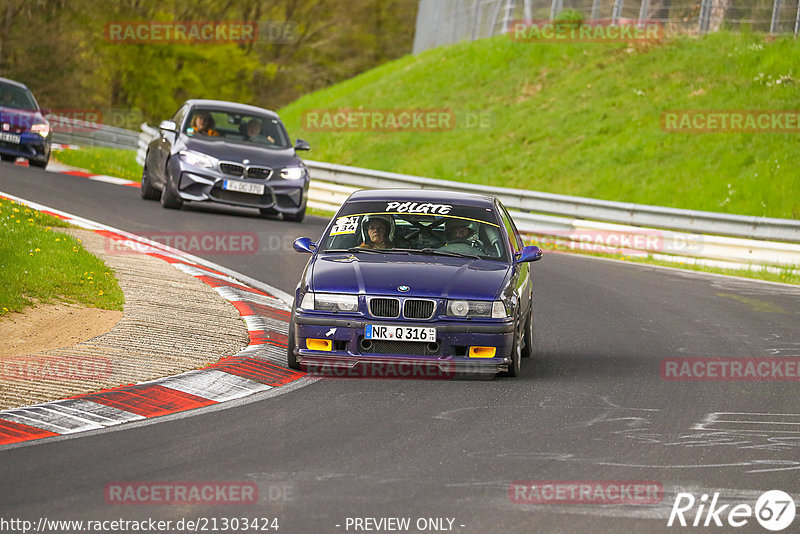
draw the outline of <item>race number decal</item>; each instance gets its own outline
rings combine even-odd
[[[357,215],[352,217],[342,217],[338,218],[334,226],[331,231],[330,235],[334,235],[353,234],[357,231],[359,218]]]

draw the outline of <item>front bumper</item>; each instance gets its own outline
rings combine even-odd
[[[14,143],[7,141],[0,141],[0,151],[3,155],[19,157],[45,161],[49,156],[51,141],[50,137],[44,138],[37,133],[20,133],[20,143]]]
[[[514,324],[512,319],[492,322],[434,320],[421,322],[391,321],[362,318],[345,319],[321,314],[306,314],[296,310],[294,317],[295,356],[302,369],[312,374],[337,377],[436,378],[451,378],[459,376],[493,376],[508,369],[514,344]],[[430,343],[390,341],[363,343],[366,324],[378,325],[431,326],[437,328],[435,347]],[[468,357],[469,347],[496,347],[495,357],[489,358]],[[307,339],[331,340],[331,351],[311,350],[306,343]]]
[[[177,192],[182,200],[200,202],[215,202],[230,205],[264,209],[272,209],[280,213],[295,214],[305,211],[309,184],[308,177],[296,180],[286,180],[279,177],[273,177],[267,180],[257,180],[231,176],[215,170],[189,165],[174,157],[170,162],[173,166],[172,175],[179,177],[177,181]],[[223,189],[225,180],[266,185],[264,194],[260,195],[231,191]]]

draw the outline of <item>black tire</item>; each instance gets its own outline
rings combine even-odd
[[[306,211],[305,206],[302,210],[297,213],[293,214],[283,213],[283,219],[286,221],[301,223],[304,219]]]
[[[290,369],[300,370],[300,366],[297,361],[296,356],[294,352],[295,345],[294,324],[294,307],[293,307],[291,316],[289,324],[289,330],[287,342],[287,364]]]
[[[534,326],[533,307],[531,303],[530,309],[527,315],[527,319],[524,331],[522,352],[521,354],[522,358],[529,358],[533,356],[534,352],[533,348],[534,334]]]
[[[262,217],[271,218],[278,216],[278,211],[273,208],[259,208],[259,211]]]
[[[4,154],[0,154],[0,159],[4,162],[15,162],[17,158],[14,156]]]
[[[515,377],[519,376],[521,372],[522,342],[523,333],[519,332],[515,328],[514,343],[511,356],[512,362],[506,372],[501,374],[501,376],[508,377]]]
[[[163,208],[170,209],[177,209],[181,208],[183,201],[177,194],[173,188],[171,173],[170,174],[168,165],[165,171],[165,181],[163,190],[161,194],[160,201]]]
[[[145,166],[142,171],[141,186],[141,198],[147,200],[159,200],[161,197],[161,192],[153,186],[150,182],[146,165]]]
[[[44,160],[29,159],[29,165],[34,167],[41,168],[43,169],[47,167],[49,160],[49,158]]]

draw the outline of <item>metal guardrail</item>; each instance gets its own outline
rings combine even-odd
[[[643,253],[771,265],[800,266],[800,221],[751,217],[615,202],[426,178],[305,160],[312,175],[308,203],[310,207],[335,212],[354,190],[369,188],[393,188],[434,189],[495,195],[508,207],[517,226],[523,234],[552,241],[569,249],[614,253]],[[157,131],[144,123],[138,143],[137,160],[143,165],[147,146]]]
[[[615,223],[647,228],[658,228],[695,233],[778,241],[800,243],[800,220],[783,219],[725,214],[593,199],[587,198],[434,179],[305,160],[315,179],[363,188],[393,188],[436,189],[483,194],[496,196],[510,209],[520,211]]]
[[[53,127],[53,142],[68,145],[91,146],[98,146],[122,149],[137,149],[140,136],[138,132],[126,129],[54,115],[48,115],[47,118]]]

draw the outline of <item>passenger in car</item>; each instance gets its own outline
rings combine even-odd
[[[262,124],[260,120],[254,118],[247,122],[245,130],[244,139],[246,141],[257,141],[257,137],[262,134]],[[269,135],[266,135],[266,140],[273,144],[276,142],[273,137]]]
[[[471,245],[472,241],[471,239],[475,232],[470,222],[464,219],[452,218],[448,218],[445,222],[445,243],[439,250],[468,254],[483,253]]]

